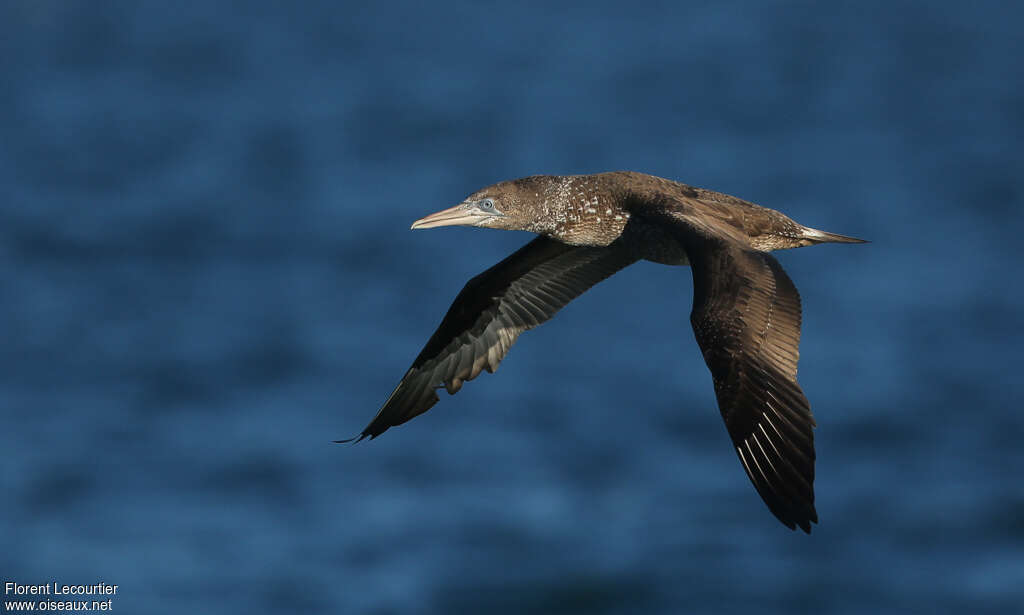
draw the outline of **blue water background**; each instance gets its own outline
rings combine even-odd
[[[1024,86],[1020,4],[974,2],[888,3],[472,3],[107,3],[17,0],[0,4],[0,452],[0,576],[17,582],[118,583],[114,608],[124,613],[965,613],[1024,613],[1024,384],[1021,369]],[[486,374],[417,419],[358,447],[329,444],[362,429],[409,365],[464,282],[530,239],[526,234],[464,229],[410,232],[409,222],[499,180],[537,173],[586,173],[620,169],[641,170],[748,198],[815,227],[871,239],[869,246],[822,246],[778,255],[802,293],[805,309],[800,379],[817,416],[817,503],[822,523],[808,536],[786,530],[767,512],[734,457],[688,320],[692,290],[689,270],[642,263],[591,290],[544,327],[523,336],[495,376]]]

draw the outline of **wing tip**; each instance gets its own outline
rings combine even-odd
[[[372,441],[376,436],[364,431],[364,432],[357,436],[351,438],[345,439],[333,440],[332,443],[336,443],[341,444],[349,443],[356,444],[369,437]]]
[[[805,534],[810,535],[812,527],[812,523],[818,524],[817,514],[814,514],[814,516],[807,519],[801,521],[797,521],[795,525],[799,527]],[[790,528],[795,530],[795,528]]]
[[[794,531],[798,528],[806,534],[811,534],[812,524],[818,524],[819,520],[812,494],[810,501],[791,501],[782,505],[786,508],[780,509],[778,505],[782,502],[769,502],[759,488],[758,490],[770,511],[779,521],[790,529]]]
[[[792,531],[801,530],[806,534],[811,535],[812,524],[818,524],[818,516],[812,505],[809,514],[797,516],[785,516],[776,511],[769,508],[775,517],[784,525]]]

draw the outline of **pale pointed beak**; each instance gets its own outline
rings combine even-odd
[[[431,214],[412,223],[411,229],[426,229],[447,226],[461,225],[466,226],[477,226],[483,221],[500,215],[493,211],[487,212],[480,210],[476,203],[468,202]]]

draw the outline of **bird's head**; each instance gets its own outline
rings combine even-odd
[[[446,226],[470,226],[511,230],[523,230],[540,232],[548,192],[553,182],[549,176],[536,176],[498,183],[479,190],[454,207],[437,212],[415,221],[411,229],[425,229]]]

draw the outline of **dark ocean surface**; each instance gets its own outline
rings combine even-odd
[[[112,607],[121,613],[1024,613],[1024,381],[1021,377],[1024,82],[1021,4],[979,2],[883,3],[490,3],[110,3],[16,0],[0,4],[0,451],[0,582],[119,585]],[[530,239],[528,234],[464,229],[409,232],[410,222],[499,180],[539,173],[587,173],[621,169],[644,171],[748,198],[814,227],[870,239],[871,245],[825,245],[778,254],[804,298],[801,381],[816,415],[818,525],[810,536],[786,530],[764,507],[731,449],[689,321],[693,284],[688,270],[640,263],[593,289],[540,329],[523,335],[496,376],[484,375],[415,420],[357,447],[330,443],[361,431],[410,364],[464,283]]]

